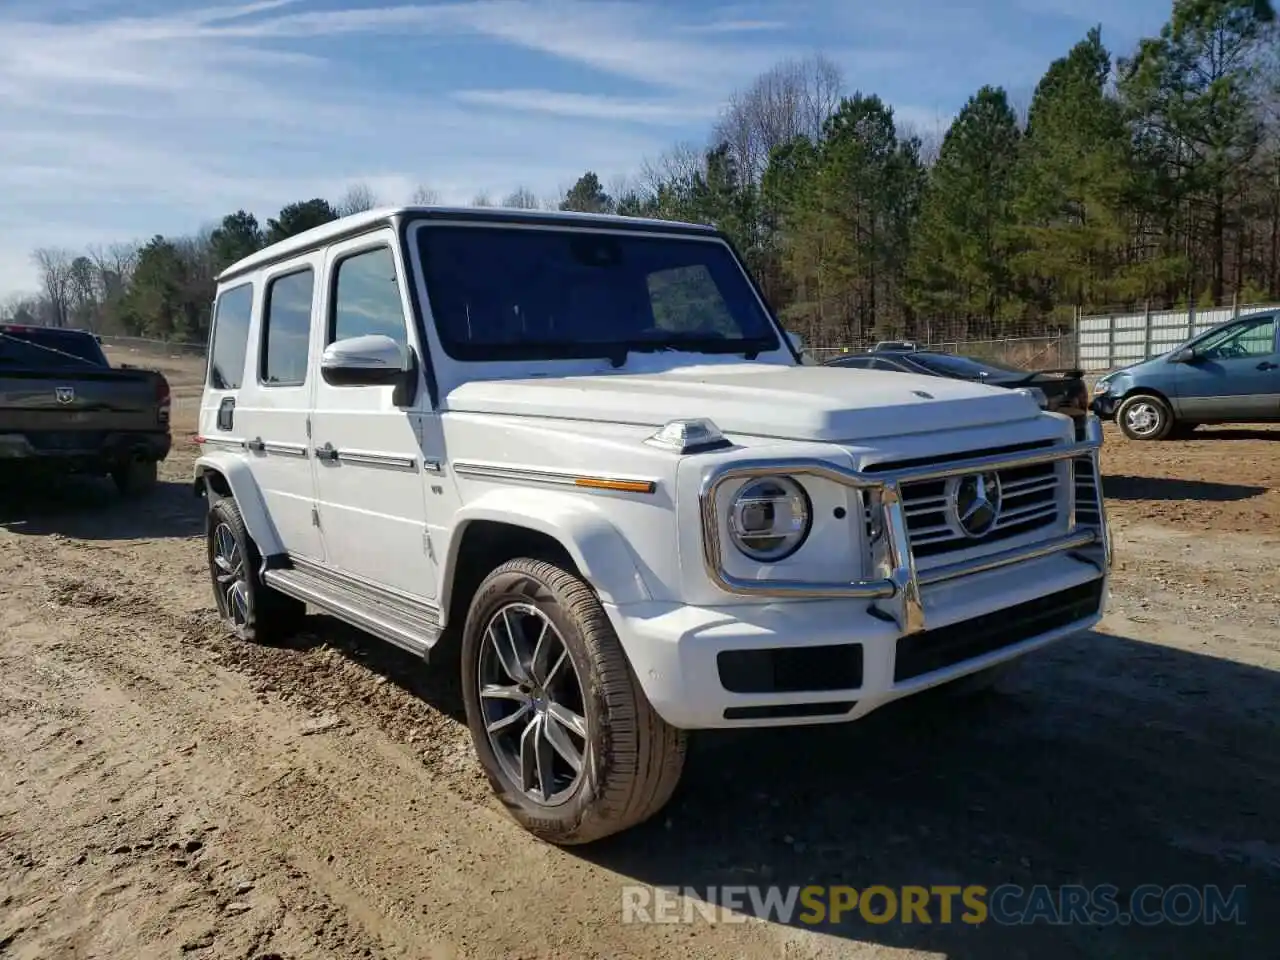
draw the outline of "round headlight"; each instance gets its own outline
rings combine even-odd
[[[738,550],[750,559],[765,563],[779,562],[792,554],[803,544],[811,529],[812,511],[808,495],[797,482],[786,476],[760,478],[749,481],[737,492],[730,511],[729,526],[731,537]]]

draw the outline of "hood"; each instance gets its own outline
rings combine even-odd
[[[1035,418],[1041,413],[1035,400],[1021,392],[962,381],[920,375],[819,366],[786,366],[761,363],[680,366],[661,372],[634,374],[624,372],[568,377],[470,381],[447,393],[444,406],[450,411],[611,422],[658,427],[676,418],[707,417],[726,433],[799,440],[848,441],[996,425]]]

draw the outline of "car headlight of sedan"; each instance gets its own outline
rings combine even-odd
[[[768,476],[750,480],[741,487],[735,496],[729,512],[729,531],[733,544],[744,556],[761,563],[776,563],[795,553],[806,540],[812,527],[812,507],[810,499],[802,486],[793,479],[783,476]]]
[[[1110,390],[1111,386],[1110,382],[1106,380],[1099,380],[1094,384],[1093,393],[1096,396],[1106,395]]]

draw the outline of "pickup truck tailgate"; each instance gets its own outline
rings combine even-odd
[[[168,426],[159,417],[157,382],[146,371],[79,369],[58,374],[49,371],[0,369],[0,434],[25,434],[29,443],[38,448],[54,445],[87,446],[88,434],[154,431]]]

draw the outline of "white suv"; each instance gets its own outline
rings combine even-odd
[[[231,266],[219,277],[199,431],[196,490],[209,499],[208,556],[219,613],[243,639],[272,640],[294,629],[308,604],[433,661],[460,664],[467,715],[477,754],[496,792],[526,829],[557,844],[588,842],[642,822],[666,804],[682,772],[687,730],[850,721],[903,696],[981,672],[1095,624],[1104,608],[1111,553],[1098,476],[1099,422],[1078,443],[1070,421],[1017,392],[939,378],[804,365],[725,237],[708,226],[627,218],[505,210],[408,207],[357,214],[282,241]]]

